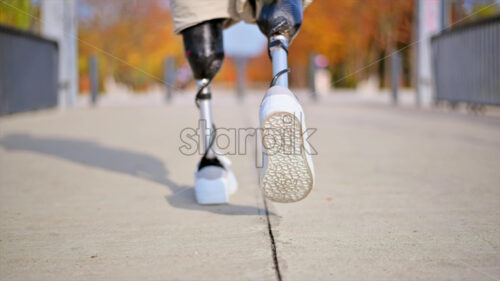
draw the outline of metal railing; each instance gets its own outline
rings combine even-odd
[[[57,43],[32,34],[5,26],[0,25],[0,115],[12,113],[57,106],[58,101],[58,48]]]
[[[500,105],[500,15],[443,31],[432,38],[431,43],[433,58],[433,70],[436,102],[447,101],[453,104],[464,102],[470,105]]]

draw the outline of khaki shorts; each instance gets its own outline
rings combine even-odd
[[[262,7],[265,3],[272,2],[272,0],[255,0],[255,6],[254,8],[248,0],[170,0],[170,5],[175,29],[175,33],[179,34],[183,30],[204,21],[220,18],[226,19],[224,26],[226,28],[242,20],[248,23],[255,23],[257,15],[259,15]],[[304,8],[313,0],[303,0]]]

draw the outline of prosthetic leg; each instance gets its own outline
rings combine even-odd
[[[197,83],[198,89],[195,102],[200,111],[200,128],[203,141],[204,152],[195,173],[195,193],[196,199],[199,204],[223,204],[228,202],[229,195],[233,193],[237,190],[237,183],[235,178],[229,167],[231,162],[224,156],[218,156],[213,146],[216,135],[216,129],[212,119],[210,82],[219,70],[221,66],[224,57],[222,35],[222,29],[223,20],[218,19],[207,21],[187,29],[182,32],[186,55]]]
[[[313,186],[315,176],[308,139],[303,110],[300,104],[294,95],[288,88],[288,74],[290,70],[287,66],[288,45],[296,35],[302,22],[302,0],[278,0],[263,7],[257,22],[261,31],[268,37],[268,47],[273,66],[273,79],[260,107],[260,121],[263,132],[263,156],[264,163],[261,175],[261,185],[265,195],[268,199],[279,202],[296,202],[306,197],[310,192]]]

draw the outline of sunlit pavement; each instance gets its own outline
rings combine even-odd
[[[161,97],[137,103],[123,101],[114,105],[109,102],[93,108],[83,105],[68,110],[45,110],[0,118],[0,280],[195,280],[199,279],[252,280],[494,280],[500,277],[500,118],[409,107],[395,107],[369,99],[327,98],[315,103],[303,97],[309,127],[318,129],[309,140],[317,152],[314,159],[318,184],[304,201],[292,204],[265,203],[259,188],[255,140],[249,139],[245,151],[230,157],[241,187],[227,206],[197,206],[192,191],[194,167],[200,156],[180,154],[182,128],[196,128],[197,113],[191,95],[184,95],[166,106]],[[215,97],[215,120],[218,128],[248,128],[257,127],[259,96],[248,97],[245,103],[237,103],[233,97]]]

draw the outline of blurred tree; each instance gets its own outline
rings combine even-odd
[[[500,13],[500,1],[496,0],[450,0],[452,9],[452,24],[464,24],[476,20],[480,18],[489,17]]]
[[[361,0],[347,0],[339,1],[317,0],[305,11],[303,27],[300,34],[291,47],[291,64],[302,68],[306,66],[308,55],[312,51],[326,55],[329,59],[333,68],[333,79],[337,86],[354,86],[357,80],[361,79],[373,74],[378,74],[382,78],[386,70],[382,58],[389,54],[391,50],[404,47],[410,43],[412,36],[413,1]],[[380,61],[365,69],[366,66],[380,59]],[[382,65],[382,70],[377,73]],[[410,54],[402,54],[407,57]]]
[[[290,65],[293,69],[291,80],[293,85],[304,86],[307,72],[307,62],[310,52],[324,54],[329,58],[337,86],[354,86],[357,80],[377,73],[382,79],[386,70],[382,60],[369,68],[363,69],[366,65],[387,55],[391,50],[403,47],[410,43],[412,32],[413,1],[361,0],[345,0],[339,1],[317,0],[305,12],[303,27],[299,35],[291,47]],[[173,28],[167,3],[163,0],[134,1],[112,0],[103,1],[97,0],[82,0],[87,10],[80,24],[80,39],[91,44],[80,42],[80,73],[86,76],[88,57],[91,53],[99,54],[101,79],[112,74],[116,80],[139,90],[147,87],[161,77],[163,58],[168,55],[174,55],[179,65],[184,62],[182,38],[173,34]],[[269,59],[265,53],[249,61],[248,78],[252,81],[260,81],[267,84],[271,74]],[[232,60],[227,59],[217,81],[234,81]],[[403,56],[410,56],[407,51]],[[107,53],[100,52],[96,47]],[[405,62],[411,61],[406,58]],[[360,69],[364,71],[355,72]]]
[[[111,76],[117,81],[125,84],[136,90],[143,90],[153,83],[161,83],[163,70],[163,59],[168,56],[175,56],[177,61],[183,61],[183,51],[181,37],[173,34],[173,26],[168,8],[163,0],[133,1],[111,0],[104,1],[96,0],[86,0],[81,4],[86,5],[87,11],[80,22],[79,65],[80,75],[85,76],[88,72],[88,57],[94,53],[98,55],[99,61],[100,81]],[[88,80],[83,77],[82,81]]]
[[[482,1],[476,1],[472,3],[472,9],[470,9],[470,14],[472,15],[469,20],[474,20],[480,18],[490,17],[499,13],[500,11],[500,2],[496,0],[484,0]]]
[[[383,79],[386,66],[382,60],[366,69],[364,67],[374,61],[381,59],[395,49],[403,47],[410,43],[412,33],[413,1],[385,0],[344,0],[340,1],[316,0],[305,12],[304,21],[301,32],[291,47],[290,65],[293,70],[291,77],[292,85],[304,86],[307,72],[307,62],[310,51],[326,55],[330,61],[337,86],[354,86],[358,80],[374,74]],[[143,89],[161,77],[163,58],[168,55],[174,55],[179,63],[184,63],[184,58],[181,37],[173,35],[173,28],[167,4],[164,0],[132,1],[114,0],[102,1],[98,0],[84,0],[83,4],[90,10],[80,22],[80,36],[82,40],[91,44],[80,43],[80,73],[87,74],[88,55],[95,53],[99,55],[102,77],[113,75],[117,81],[124,83],[136,89]],[[252,81],[261,81],[266,84],[270,77],[270,65],[266,51],[262,55],[249,61],[248,78]],[[226,60],[220,75],[216,76],[218,81],[234,81],[232,60]],[[409,52],[404,52],[404,62],[409,62]],[[94,46],[105,51],[108,55],[98,51]]]
[[[31,15],[32,11],[31,2],[30,0],[2,0],[0,3],[0,23],[22,29],[28,29],[31,27],[32,19]]]

